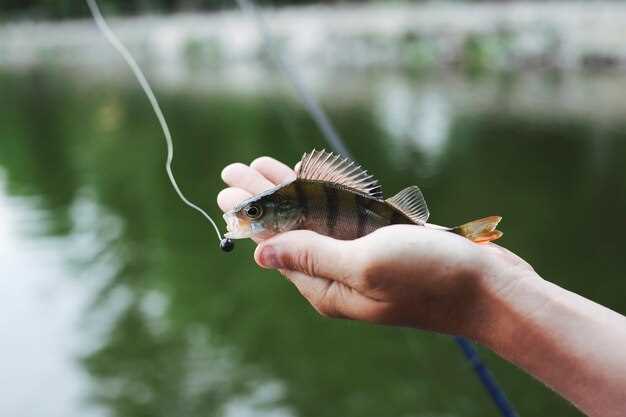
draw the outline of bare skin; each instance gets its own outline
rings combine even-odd
[[[307,231],[288,232],[259,243],[254,256],[261,267],[279,270],[299,291],[320,314],[328,317],[354,319],[383,324],[406,326],[468,337],[486,346],[531,374],[577,406],[581,411],[592,417],[626,417],[626,317],[542,279],[529,264],[509,251],[494,244],[478,245],[454,234],[415,226],[399,225],[384,228],[357,240],[340,241]],[[222,171],[223,180],[230,186],[218,195],[219,207],[226,212],[246,198],[293,178],[295,174],[291,168],[269,157],[261,157],[247,165],[231,164]]]

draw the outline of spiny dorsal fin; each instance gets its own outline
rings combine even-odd
[[[364,169],[353,161],[340,155],[327,152],[324,150],[319,151],[315,150],[304,154],[297,169],[297,176],[299,179],[325,182],[337,184],[368,195],[377,199],[383,199],[382,189],[377,180]]]
[[[386,200],[390,205],[399,210],[417,224],[424,225],[429,217],[429,211],[422,193],[417,186],[411,186],[404,189],[394,196]]]

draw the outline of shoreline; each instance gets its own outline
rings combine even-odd
[[[626,4],[613,2],[569,2],[541,3],[517,2],[476,4],[427,2],[419,4],[404,3],[289,7],[262,11],[282,52],[295,67],[315,66],[325,70],[341,68],[352,69],[399,68],[418,71],[511,72],[530,70],[571,70],[578,69],[626,71]],[[217,65],[228,66],[237,64],[258,65],[264,54],[256,28],[250,18],[237,10],[195,14],[151,15],[108,19],[114,30],[140,61],[150,61],[169,66]],[[113,54],[91,21],[83,19],[54,22],[21,22],[4,24],[0,29],[0,66],[27,66],[45,62],[78,62],[95,66],[114,65]]]

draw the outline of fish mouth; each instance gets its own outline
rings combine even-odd
[[[254,223],[241,218],[233,211],[224,214],[223,217],[226,222],[228,232],[224,234],[224,237],[232,239],[244,239],[253,237],[265,231],[265,228],[259,223]]]

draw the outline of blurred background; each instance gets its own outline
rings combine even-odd
[[[166,416],[287,417],[490,417],[498,414],[449,337],[404,329],[321,319],[283,278],[254,266],[251,242],[239,242],[231,255],[220,252],[209,224],[179,201],[164,174],[164,140],[151,108],[125,64],[99,34],[82,1],[2,0],[0,8],[0,415],[16,417]],[[422,186],[436,224],[454,224],[490,214],[504,215],[502,244],[528,260],[545,278],[626,314],[624,245],[626,202],[626,4],[609,2],[262,2],[262,11],[282,53],[322,103],[358,160],[378,177],[389,195],[412,183]],[[260,36],[250,18],[237,10],[233,1],[167,0],[102,1],[101,6],[111,25],[142,65],[170,122],[176,146],[175,171],[185,194],[217,216],[216,195],[222,186],[218,173],[225,164],[270,155],[293,164],[304,151],[325,146],[323,138],[263,49]],[[522,416],[580,417],[579,413],[544,386],[485,350],[481,351]]]

